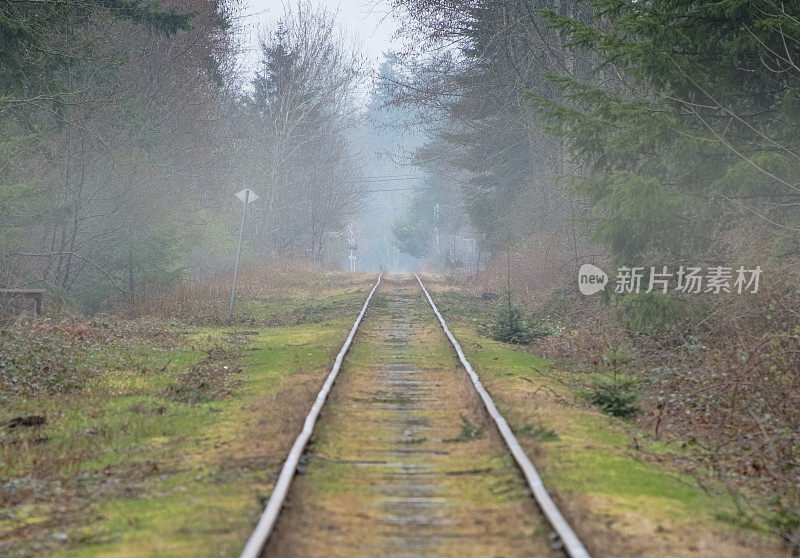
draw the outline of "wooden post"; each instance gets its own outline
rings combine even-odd
[[[16,297],[31,298],[34,300],[34,308],[37,316],[41,316],[42,306],[42,299],[47,290],[42,289],[0,289],[0,298],[12,298]]]

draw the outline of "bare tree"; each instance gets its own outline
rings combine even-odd
[[[321,260],[327,233],[341,229],[347,216],[355,212],[357,201],[362,197],[363,187],[356,179],[357,168],[351,149],[347,146],[346,133],[356,122],[354,91],[362,72],[362,61],[336,26],[333,16],[324,10],[312,7],[308,1],[287,8],[277,26],[261,38],[262,59],[244,112],[248,118],[255,117],[245,124],[249,145],[245,146],[244,180],[265,193],[266,203],[253,213],[259,224],[259,239],[286,252],[306,251],[313,260]]]

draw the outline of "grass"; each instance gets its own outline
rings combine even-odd
[[[0,554],[30,555],[46,552],[64,556],[125,555],[234,555],[240,550],[258,516],[285,453],[302,424],[302,418],[362,303],[371,277],[337,282],[335,274],[321,278],[309,276],[289,290],[291,297],[245,299],[242,304],[251,310],[244,321],[217,326],[153,320],[144,335],[125,334],[138,329],[133,321],[117,320],[111,327],[109,341],[89,359],[81,359],[68,371],[81,379],[76,389],[35,395],[14,395],[3,407],[0,419],[31,414],[46,416],[47,424],[35,433],[47,441],[35,444],[33,430],[0,431],[0,486],[13,487],[0,493]]]
[[[246,320],[213,325],[151,319],[118,320],[90,331],[88,340],[74,333],[81,324],[59,331],[48,329],[38,339],[46,356],[48,343],[58,343],[57,355],[69,354],[71,367],[63,369],[77,381],[69,391],[5,392],[0,419],[36,414],[47,418],[44,428],[0,430],[0,555],[37,555],[47,553],[74,557],[104,555],[236,555],[247,537],[274,482],[277,471],[328,368],[365,297],[369,280],[338,282],[335,275],[313,276],[279,294],[261,294],[242,299]],[[488,303],[450,291],[433,295],[485,385],[577,529],[617,550],[637,536],[644,540],[636,550],[643,555],[671,555],[669,543],[677,538],[681,549],[717,543],[720,552],[760,553],[740,532],[761,536],[760,527],[742,521],[731,499],[717,489],[713,479],[701,477],[705,490],[695,477],[660,463],[689,450],[648,439],[630,423],[604,414],[584,403],[574,374],[555,363],[485,336],[481,316]],[[489,443],[490,436],[475,437],[480,421],[455,414],[440,441],[475,441],[452,445],[453,481],[473,506],[489,506],[525,499],[509,456],[482,459],[478,466],[471,447]],[[303,475],[319,494],[344,494],[339,480],[350,466],[336,461],[338,446],[322,443],[311,450],[331,457],[316,460],[321,466]],[[431,319],[422,339],[406,349],[415,366],[437,368],[454,355]],[[348,368],[370,370],[385,350],[365,330],[347,357]],[[335,425],[323,420],[315,438],[343,443]],[[399,443],[420,447],[438,442],[433,437],[407,437]],[[325,414],[345,413],[347,400],[332,400]],[[492,475],[456,473],[477,467],[494,471]],[[386,297],[377,297],[371,311],[386,310]],[[362,493],[354,496],[367,499],[375,488],[364,484]],[[430,317],[424,299],[415,310]]]
[[[714,503],[712,498],[705,494],[693,478],[666,471],[657,466],[639,461],[628,452],[632,437],[637,434],[626,424],[588,409],[564,407],[551,402],[546,409],[537,405],[538,426],[532,431],[541,433],[555,443],[548,444],[545,460],[552,465],[546,468],[545,476],[555,487],[577,492],[608,495],[621,501],[633,500],[644,496],[682,502],[686,516]],[[546,372],[553,364],[528,353],[499,345],[486,346],[486,339],[459,329],[458,336],[480,375],[498,382],[516,383],[516,379],[535,377],[548,384],[553,375]],[[511,423],[520,423],[530,411],[525,408],[516,408],[516,403],[498,396],[497,402]],[[523,422],[518,431],[531,430],[528,422]],[[572,395],[567,389],[562,387],[565,399]],[[668,515],[679,517],[681,513]],[[715,505],[725,505],[720,501]]]
[[[462,414],[460,417],[462,423],[462,427],[459,433],[454,437],[445,439],[444,442],[468,442],[482,437],[483,433],[482,429],[472,423]]]
[[[515,435],[529,437],[542,442],[559,440],[559,436],[555,430],[539,425],[528,423],[526,423],[522,426],[514,431]]]
[[[516,467],[496,436],[485,432],[484,418],[448,343],[424,299],[418,296],[417,285],[390,278],[379,291],[349,353],[314,434],[305,470],[295,480],[282,524],[267,550],[273,556],[369,555],[395,542],[385,526],[417,513],[428,516],[413,504],[401,510],[405,485],[424,500],[430,484],[431,505],[444,499],[447,503],[430,514],[459,532],[459,537],[438,537],[421,530],[414,546],[426,554],[429,537],[435,541],[429,552],[442,555],[528,555],[548,549],[549,541]],[[418,389],[407,392],[391,384],[411,370]],[[395,373],[397,364],[409,369]]]
[[[488,338],[484,325],[491,315],[479,318],[478,311],[485,303],[451,290],[434,296],[470,361],[523,445],[538,467],[546,485],[560,495],[561,501],[583,510],[577,521],[579,530],[606,531],[605,536],[613,541],[634,533],[651,532],[654,525],[659,527],[645,544],[648,552],[660,554],[669,548],[671,538],[678,532],[688,546],[705,536],[736,541],[730,546],[740,552],[750,544],[778,544],[768,540],[763,528],[753,532],[753,525],[746,525],[743,534],[741,521],[727,521],[738,516],[734,502],[714,479],[701,477],[702,487],[696,477],[666,465],[683,450],[648,438],[630,422],[606,415],[586,404],[585,394],[577,386],[586,380],[550,361],[508,344]],[[608,518],[605,526],[592,521],[591,517]]]

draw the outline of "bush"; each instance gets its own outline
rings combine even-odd
[[[517,305],[509,303],[501,307],[498,313],[496,320],[491,329],[492,337],[497,340],[504,342],[518,344],[529,344],[536,336],[533,330],[529,327],[527,322],[524,318],[521,310]]]
[[[623,298],[620,319],[629,331],[651,335],[656,335],[672,327],[679,325],[690,317],[690,313],[684,302],[673,296],[654,292],[649,293],[639,293],[628,295]]]
[[[0,408],[8,401],[20,397],[33,397],[42,393],[64,393],[81,388],[98,372],[97,355],[103,355],[107,349],[107,340],[96,334],[90,326],[76,326],[65,323],[56,325],[47,323],[34,328],[27,324],[18,324],[13,327],[0,330]]]
[[[509,295],[508,302],[500,308],[494,324],[490,328],[491,337],[499,341],[524,345],[529,344],[535,339],[560,333],[561,329],[557,326],[543,322],[530,322],[526,320],[520,307],[512,302]]]
[[[630,379],[622,380],[615,378],[611,381],[605,380],[595,380],[588,394],[588,398],[591,403],[597,406],[605,413],[616,417],[625,418],[631,418],[638,414],[641,410],[637,404],[639,399],[635,389],[635,381]]]

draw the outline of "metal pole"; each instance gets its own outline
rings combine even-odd
[[[235,263],[235,269],[229,312],[229,317],[233,317],[239,267],[242,246],[243,236],[248,207],[250,190],[248,189],[245,194],[244,207],[240,229],[237,252]]]

